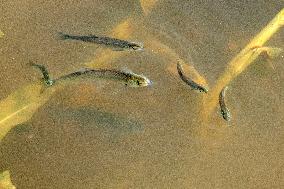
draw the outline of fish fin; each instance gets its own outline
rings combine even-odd
[[[124,67],[120,70],[126,73],[129,73],[134,74],[132,73],[134,72],[129,69],[125,67]]]
[[[70,38],[70,35],[66,34],[62,32],[58,32],[58,39],[61,40],[65,40]]]

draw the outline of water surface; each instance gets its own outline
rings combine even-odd
[[[217,108],[207,124],[202,120],[203,94],[193,91],[181,81],[176,73],[168,70],[177,64],[173,54],[155,47],[153,39],[168,47],[185,62],[194,66],[199,73],[206,78],[209,86],[213,86],[229,62],[283,7],[284,1],[260,1],[256,3],[245,1],[216,1],[212,2],[188,1],[158,1],[149,14],[145,15],[139,1],[103,1],[99,0],[91,1],[27,1],[6,1],[1,3],[0,29],[6,34],[0,41],[0,80],[0,99],[4,98],[20,87],[38,80],[41,74],[27,65],[30,60],[46,65],[54,78],[81,68],[87,62],[93,61],[104,49],[96,45],[72,41],[62,41],[58,39],[57,33],[109,35],[117,25],[128,19],[134,20],[131,31],[126,39],[145,43],[145,52],[127,52],[117,58],[112,58],[114,51],[100,67],[126,68],[138,73],[142,73],[154,82],[153,86],[146,88],[128,88],[118,83],[105,81],[97,81],[70,85],[59,91],[43,106],[36,113],[29,122],[19,125],[9,132],[0,144],[0,171],[10,170],[12,181],[17,188],[257,188],[283,188],[283,158],[284,90],[283,86],[284,76],[283,56],[273,60],[274,70],[261,58],[232,82],[227,92],[227,102],[232,114],[232,121],[228,124],[222,118]],[[284,48],[284,28],[269,41],[266,45]]]

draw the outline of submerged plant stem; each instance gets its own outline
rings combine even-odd
[[[1,173],[0,174],[0,189],[16,189],[16,187],[12,184],[11,180],[10,171],[6,170],[8,171],[5,171]]]
[[[241,73],[263,52],[270,49],[266,47],[262,47],[284,24],[284,9],[282,9],[268,24],[259,34],[257,34],[243,50],[229,62],[227,67],[223,74],[219,78],[216,84],[211,91],[208,96],[204,96],[204,109],[203,113],[206,115],[202,117],[208,117],[216,107],[218,103],[218,96],[222,89]]]

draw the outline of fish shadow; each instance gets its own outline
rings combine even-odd
[[[142,124],[135,120],[113,113],[102,111],[101,110],[90,107],[83,107],[85,108],[74,109],[70,109],[66,112],[64,114],[64,118],[65,116],[69,119],[71,118],[78,123],[78,125],[82,130],[83,131],[90,132],[94,131],[95,132],[98,128],[99,129],[111,137],[118,137],[123,135],[132,134],[137,134],[143,132],[144,129]]]
[[[12,182],[21,188],[36,188],[45,184],[45,188],[50,188],[49,184],[52,179],[53,182],[52,186],[57,185],[65,185],[60,188],[69,188],[68,185],[73,182],[75,178],[81,178],[78,180],[83,180],[98,172],[100,165],[100,159],[104,157],[103,153],[110,152],[124,145],[124,141],[127,141],[129,136],[140,134],[144,130],[141,123],[125,116],[107,112],[91,107],[73,108],[47,105],[43,108],[47,111],[40,111],[35,115],[31,121],[16,126],[6,135],[0,143],[0,171],[10,170],[12,177]]]

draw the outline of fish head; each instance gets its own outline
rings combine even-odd
[[[52,80],[44,80],[43,78],[44,83],[48,86],[52,86],[54,83],[54,81]]]
[[[198,88],[199,92],[201,92],[208,93],[208,89],[205,87],[199,86]]]
[[[132,74],[127,81],[126,84],[127,85],[131,87],[144,87],[152,85],[152,81],[146,77],[142,75],[134,74]]]
[[[135,51],[139,51],[143,50],[144,46],[143,48],[143,44],[137,43],[131,43],[130,48],[131,46],[131,49]]]

